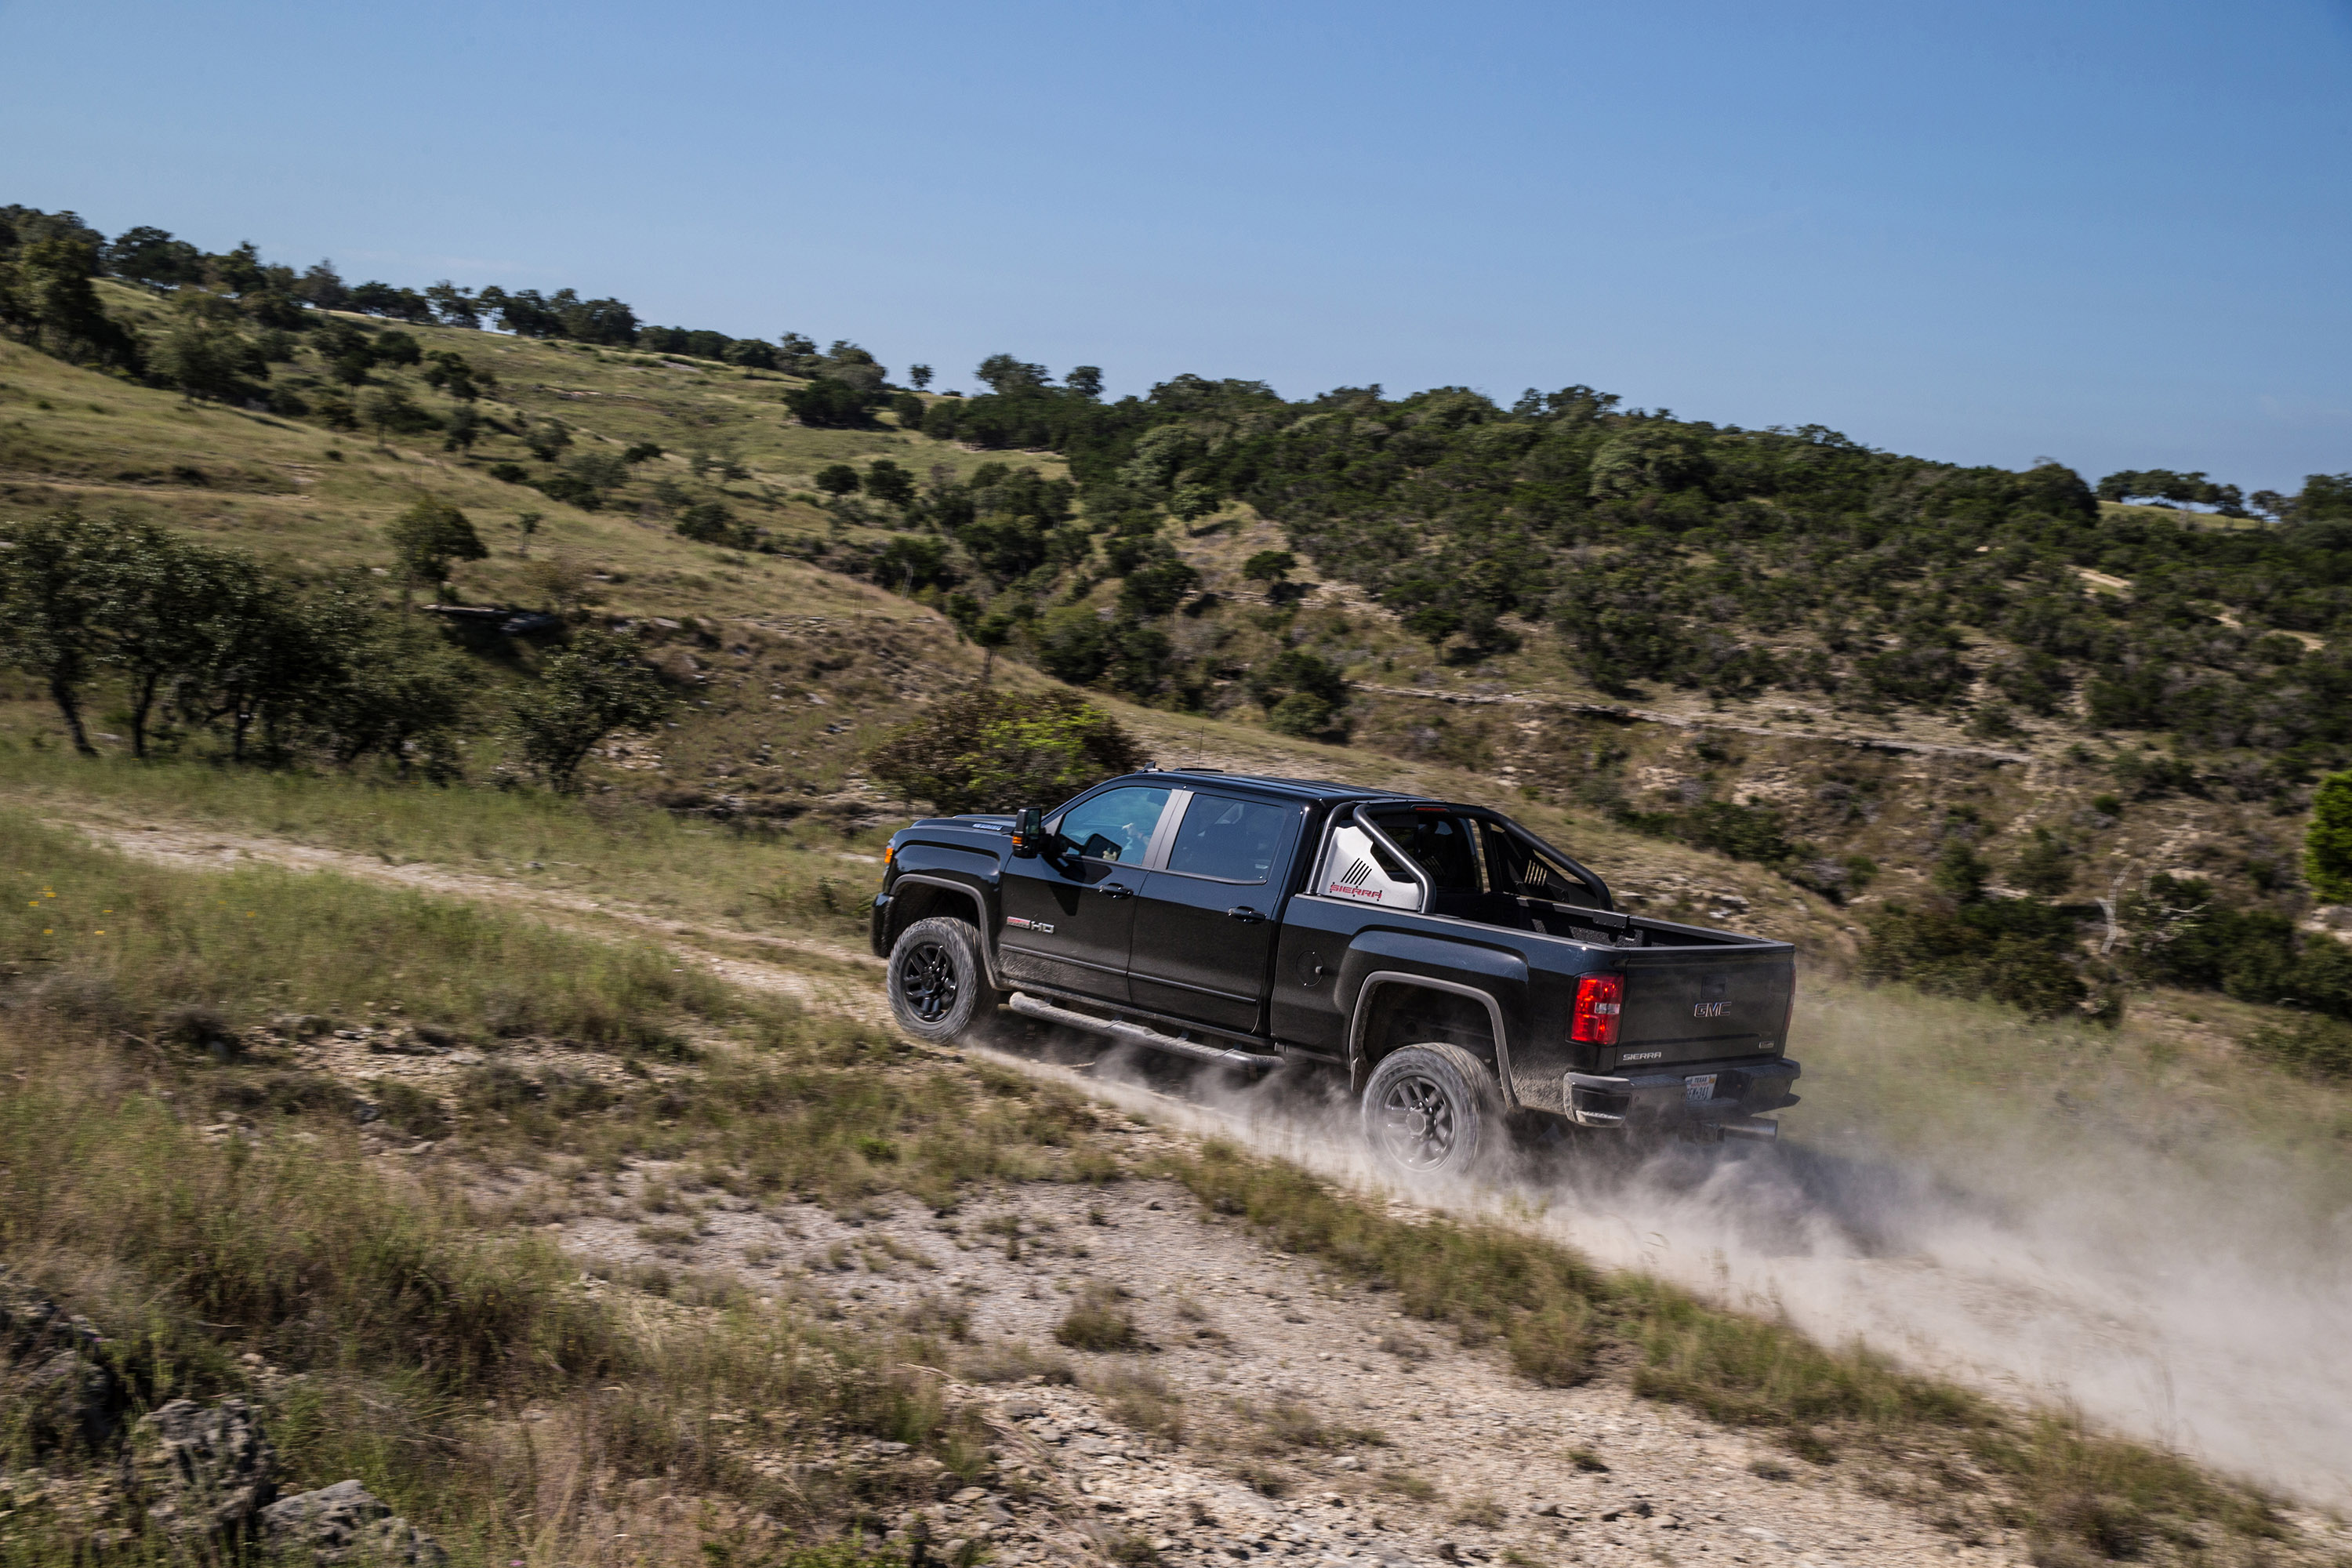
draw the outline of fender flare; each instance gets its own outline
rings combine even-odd
[[[998,989],[1004,989],[997,957],[993,933],[991,930],[985,900],[980,890],[966,883],[918,872],[902,872],[892,882],[893,893],[901,886],[915,884],[939,889],[970,900],[979,935],[981,949],[991,984]]]
[[[1518,1104],[1511,1071],[1507,1030],[1500,1004],[1490,992],[1455,982],[1407,972],[1381,970],[1367,974],[1360,984],[1349,1029],[1348,1058],[1351,1092],[1360,1093],[1369,1071],[1364,1056],[1364,1035],[1370,1022],[1371,998],[1385,984],[1437,991],[1471,998],[1482,1004],[1486,1011],[1495,1045],[1496,1075],[1506,1107],[1516,1108]]]

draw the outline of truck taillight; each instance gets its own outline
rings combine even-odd
[[[1618,1042],[1623,988],[1623,976],[1615,974],[1586,975],[1579,979],[1570,1035],[1571,1041],[1603,1046],[1614,1045]]]

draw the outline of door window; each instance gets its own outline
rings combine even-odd
[[[1236,883],[1264,883],[1268,879],[1294,809],[1283,805],[1195,794],[1176,833],[1166,867],[1171,871]]]
[[[1123,786],[1087,799],[1066,813],[1058,826],[1059,835],[1076,845],[1079,853],[1086,858],[1129,865],[1141,865],[1171,792],[1161,787]]]

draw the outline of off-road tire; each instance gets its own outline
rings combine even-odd
[[[976,929],[968,921],[935,916],[912,923],[895,941],[887,969],[887,991],[894,1018],[900,1029],[915,1037],[940,1045],[954,1041],[994,1014],[1003,995],[990,985]]]
[[[1377,1163],[1390,1173],[1419,1181],[1475,1173],[1489,1162],[1507,1141],[1499,1096],[1490,1070],[1465,1049],[1443,1042],[1402,1047],[1379,1061],[1361,1096],[1361,1130]]]

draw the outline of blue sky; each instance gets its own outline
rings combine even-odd
[[[0,4],[0,200],[74,209],[106,231],[154,223],[215,249],[250,237],[269,257],[418,286],[437,279],[616,294],[657,322],[859,340],[896,370],[926,360],[959,386],[986,353],[1103,367],[1114,394],[1184,372],[1262,378],[1291,396],[1341,384],[1471,384],[1501,398],[1581,381],[1681,415],[1748,425],[1823,423],[1873,445],[1958,461],[2200,468],[2252,489],[2352,464],[2352,0],[1929,5],[1832,3],[1106,5],[533,5]]]

